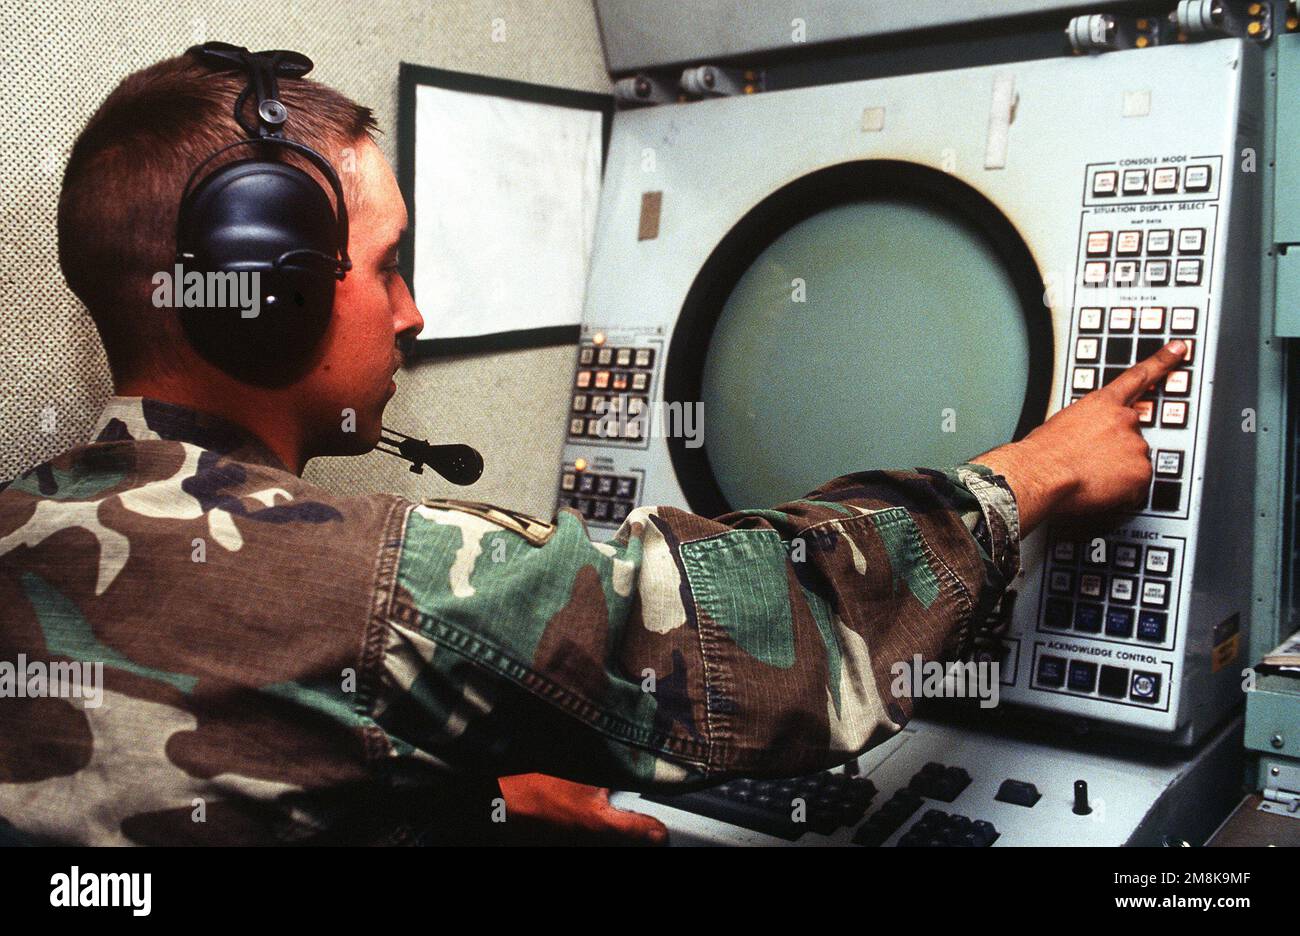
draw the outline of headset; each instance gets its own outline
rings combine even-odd
[[[348,255],[348,214],[340,179],[328,159],[315,150],[283,135],[289,111],[279,99],[278,78],[303,78],[314,66],[302,53],[284,50],[257,52],[223,42],[207,42],[186,51],[215,72],[244,71],[249,81],[234,103],[234,119],[246,136],[211,153],[192,172],[183,188],[178,212],[175,263],[187,274],[195,271],[204,277],[255,274],[244,282],[256,282],[257,314],[249,316],[246,304],[236,301],[180,306],[180,323],[191,345],[206,360],[237,379],[260,387],[284,386],[298,379],[312,363],[331,317],[336,284],[353,268]],[[472,484],[483,472],[482,456],[468,445],[433,445],[387,428],[379,450],[411,462],[411,472],[420,473],[425,464],[456,484]],[[270,156],[268,148],[297,153],[320,172],[330,190],[329,194],[307,171]],[[203,175],[215,159],[243,146],[255,151],[251,157],[225,163]],[[254,97],[256,124],[246,120],[245,107]]]
[[[186,51],[215,71],[243,70],[250,81],[234,102],[234,119],[246,136],[213,152],[194,169],[184,187],[177,217],[176,262],[186,273],[199,272],[210,283],[209,274],[255,274],[240,285],[256,283],[256,315],[249,315],[249,306],[233,301],[180,308],[180,321],[188,339],[202,357],[238,379],[258,386],[283,386],[296,380],[309,366],[330,320],[336,283],[353,267],[347,253],[348,215],[340,179],[328,160],[313,148],[284,136],[289,111],[279,99],[278,77],[302,78],[314,68],[311,60],[300,53],[282,50],[255,53],[227,43],[209,42]],[[333,195],[333,201],[309,172],[267,154],[269,148],[297,153],[321,173]],[[213,161],[238,147],[252,150],[250,157],[226,163],[205,175]],[[255,96],[256,124],[246,120],[245,106]]]

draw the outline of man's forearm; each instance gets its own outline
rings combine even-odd
[[[1004,478],[1016,497],[1022,537],[1028,534],[1069,497],[1073,485],[1070,472],[1058,460],[1052,452],[1039,450],[1028,440],[1002,446],[972,460],[973,463],[987,467]]]

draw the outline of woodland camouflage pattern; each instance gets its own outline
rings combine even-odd
[[[625,789],[698,784],[731,776],[795,774],[833,765],[896,732],[910,714],[910,702],[890,696],[890,663],[951,654],[1019,569],[1019,529],[1014,501],[1007,486],[984,467],[851,474],[776,509],[741,511],[713,520],[665,507],[636,508],[610,542],[593,542],[578,514],[562,510],[543,546],[469,511],[415,504],[391,495],[334,496],[289,473],[260,444],[228,423],[158,401],[114,397],[99,422],[96,441],[25,473],[0,493],[0,660],[103,661],[104,701],[98,709],[56,698],[0,698],[0,815],[35,840],[94,844],[497,841],[509,823],[491,823],[498,776],[537,771]]]

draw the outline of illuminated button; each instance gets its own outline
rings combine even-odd
[[[1106,285],[1109,279],[1109,263],[1102,261],[1090,261],[1085,263],[1084,274],[1084,285],[1090,287],[1100,287]]]
[[[577,375],[576,382],[576,386],[579,388],[586,388],[591,386],[593,373],[587,370],[580,370]]]
[[[1139,671],[1134,671],[1132,675],[1130,692],[1129,696],[1132,700],[1155,704],[1159,699],[1161,678],[1159,674]]]
[[[652,366],[654,355],[654,349],[648,348],[641,348],[636,350],[635,359],[635,366],[639,368],[648,368]]]
[[[648,386],[649,374],[637,372],[632,375],[631,384],[631,389],[635,392],[645,391]]]
[[[1152,286],[1162,286],[1169,284],[1170,274],[1170,263],[1166,260],[1148,260],[1145,269],[1145,283]]]
[[[1201,254],[1204,249],[1205,228],[1187,228],[1179,230],[1178,249],[1180,254]]]
[[[1055,593],[1067,595],[1071,594],[1073,590],[1073,573],[1067,570],[1054,570],[1050,573],[1049,582],[1049,590]]]
[[[1132,332],[1134,321],[1134,309],[1130,307],[1112,307],[1109,314],[1109,331],[1114,332]]]
[[[1141,600],[1142,605],[1147,607],[1166,608],[1168,603],[1168,582],[1147,580],[1143,582]]]
[[[565,472],[562,476],[562,482],[561,484],[562,490],[568,491],[572,491],[575,489],[576,481],[576,475],[572,472]]]
[[[1087,233],[1086,254],[1091,257],[1105,257],[1110,255],[1112,238],[1112,231],[1095,231]]]
[[[1184,181],[1184,190],[1188,192],[1203,192],[1209,190],[1212,178],[1211,167],[1207,165],[1195,165],[1186,167]]]
[[[1098,172],[1093,176],[1092,195],[1098,197],[1107,197],[1116,195],[1118,184],[1118,172],[1111,170]]]
[[[1147,170],[1126,170],[1123,176],[1123,195],[1142,195],[1147,193],[1149,174]]]
[[[1188,395],[1190,387],[1190,372],[1181,369],[1172,372],[1166,376],[1164,384],[1164,393],[1172,395]]]
[[[1056,542],[1053,547],[1053,559],[1058,562],[1071,563],[1075,560],[1075,544],[1073,541],[1066,540]]]
[[[1099,345],[1100,343],[1098,338],[1079,338],[1076,343],[1076,360],[1083,362],[1096,362],[1099,358]]]
[[[1186,286],[1194,286],[1201,284],[1203,263],[1200,259],[1186,260],[1180,260],[1176,264],[1175,281],[1177,285]]]
[[[1140,425],[1149,426],[1154,424],[1154,400],[1140,400],[1134,403],[1134,408],[1138,414]]]
[[[1103,310],[1098,307],[1085,307],[1080,309],[1079,314],[1079,330],[1085,332],[1096,332],[1101,330],[1103,319]]]
[[[585,412],[587,408],[588,397],[584,394],[577,394],[573,396],[572,405],[572,410],[576,412]]]
[[[1139,551],[1137,546],[1130,544],[1117,544],[1114,549],[1114,565],[1121,570],[1137,571]]]
[[[1079,367],[1074,370],[1072,382],[1072,389],[1079,391],[1090,391],[1096,388],[1097,372],[1096,368]]]
[[[628,389],[628,375],[624,373],[614,373],[612,379],[611,385],[613,390],[620,391]]]
[[[600,349],[597,355],[597,364],[600,366],[607,366],[612,362],[614,348],[605,347]]]
[[[1141,611],[1138,616],[1137,638],[1141,640],[1153,642],[1164,642],[1167,632],[1167,614],[1149,611]]]
[[[1145,569],[1149,574],[1168,575],[1171,571],[1172,565],[1173,549],[1161,547],[1149,547],[1147,551]]]
[[[636,483],[636,478],[620,477],[617,481],[615,495],[620,498],[630,498],[634,496]]]
[[[1153,255],[1166,255],[1172,253],[1173,241],[1173,231],[1168,229],[1150,230],[1147,235],[1147,253]]]
[[[1066,660],[1061,657],[1045,654],[1039,658],[1037,669],[1037,682],[1041,685],[1052,687],[1060,687],[1064,685],[1066,668]]]
[[[1155,170],[1153,174],[1153,191],[1159,194],[1172,193],[1178,191],[1179,171],[1177,167],[1162,167]]]
[[[1160,477],[1178,478],[1182,474],[1183,452],[1176,450],[1158,450],[1155,457],[1154,473]]]
[[[1196,329],[1197,311],[1196,307],[1176,307],[1171,310],[1170,323],[1170,332],[1181,334],[1194,333]]]
[[[578,489],[579,493],[589,494],[593,492],[595,485],[596,476],[588,474],[584,474],[579,480],[578,485]]]
[[[1162,427],[1183,428],[1187,423],[1187,405],[1186,401],[1164,400],[1161,407],[1161,423]]]
[[[1120,256],[1135,256],[1140,254],[1142,249],[1142,231],[1124,231],[1119,233],[1116,242],[1116,253]]]
[[[582,435],[584,431],[585,426],[583,418],[579,417],[575,417],[571,419],[569,426],[569,435]]]
[[[1130,609],[1118,607],[1112,607],[1107,610],[1105,621],[1105,631],[1108,636],[1126,638],[1131,637],[1133,630],[1133,620],[1134,612]]]
[[[647,398],[643,397],[631,397],[628,402],[627,413],[632,416],[636,416],[642,413],[648,402]]]
[[[593,362],[594,356],[594,349],[590,346],[583,346],[580,350],[579,363],[583,365],[589,365]]]
[[[1081,575],[1079,583],[1079,596],[1094,599],[1099,599],[1102,597],[1104,588],[1104,580],[1102,576],[1091,573]]]
[[[1089,661],[1071,660],[1068,665],[1068,686],[1073,691],[1090,693],[1095,690],[1098,670],[1098,664]]]
[[[1118,286],[1130,286],[1134,284],[1138,281],[1138,273],[1139,265],[1137,261],[1118,261],[1115,265],[1115,284]]]
[[[594,382],[594,387],[598,389],[605,389],[609,387],[611,375],[609,371],[599,371],[595,373]]]
[[[608,398],[604,395],[597,394],[591,397],[590,407],[591,411],[600,414],[606,412],[608,405]]]
[[[1140,310],[1139,321],[1139,331],[1144,332],[1160,332],[1164,331],[1165,307],[1145,307]]]
[[[620,367],[627,367],[631,365],[632,357],[632,349],[624,347],[617,349],[616,358],[616,365]]]
[[[1132,603],[1135,598],[1136,580],[1130,577],[1117,575],[1112,578],[1110,589],[1110,596],[1111,600],[1123,603]]]

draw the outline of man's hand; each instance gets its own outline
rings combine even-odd
[[[1134,402],[1186,359],[1186,343],[1175,339],[1151,357],[1134,365],[1106,386],[1092,392],[1058,412],[1018,442],[1003,446],[973,460],[1004,476],[1017,498],[1022,534],[1027,534],[1048,515],[1058,518],[1074,518],[1137,509],[1145,499],[1152,475],[1149,447],[1141,433]]]
[[[609,802],[609,789],[592,787],[541,774],[527,774],[499,778],[509,823],[518,820],[514,837],[519,844],[627,845],[662,845],[667,843],[668,833],[666,827],[654,817],[618,809]]]

